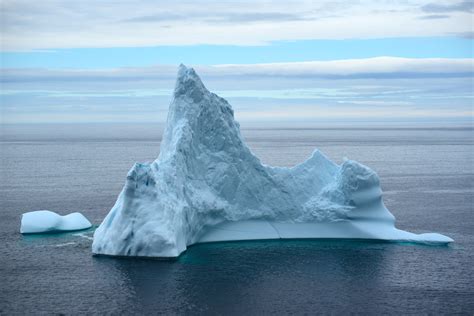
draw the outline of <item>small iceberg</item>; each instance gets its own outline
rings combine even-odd
[[[20,232],[23,234],[57,232],[81,230],[89,228],[92,226],[88,219],[80,213],[76,212],[63,216],[51,211],[43,210],[35,211],[25,213],[22,215]]]

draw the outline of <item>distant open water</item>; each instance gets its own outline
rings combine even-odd
[[[290,314],[340,313],[381,314],[474,314],[474,163],[473,130],[469,128],[437,129],[307,129],[289,128],[247,129],[242,132],[253,151],[267,164],[289,166],[304,161],[316,147],[340,164],[344,156],[372,167],[380,176],[386,205],[396,217],[399,228],[415,232],[440,232],[453,238],[456,242],[450,247],[440,247],[374,242],[297,240],[220,243],[191,246],[176,262],[96,257],[91,256],[92,230],[52,235],[22,236],[19,231],[21,213],[32,210],[47,209],[63,214],[79,210],[97,226],[113,205],[124,183],[127,172],[135,161],[152,161],[159,153],[160,129],[152,128],[150,133],[142,133],[144,127],[96,126],[89,127],[38,127],[5,132],[1,141],[0,192],[0,314],[151,314]]]

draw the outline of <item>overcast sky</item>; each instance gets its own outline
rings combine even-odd
[[[229,100],[236,111],[237,118],[243,121],[276,120],[405,120],[450,119],[471,123],[473,110],[474,1],[367,0],[353,1],[104,1],[16,1],[1,1],[1,111],[3,123],[54,122],[119,122],[164,121],[178,63],[195,67],[207,86]]]

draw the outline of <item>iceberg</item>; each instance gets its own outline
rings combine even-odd
[[[335,238],[370,239],[441,244],[452,242],[452,238],[436,233],[416,234],[397,229],[394,217],[383,204],[379,179],[376,173],[364,165],[348,159],[338,166],[317,149],[306,161],[291,168],[269,166],[262,163],[251,151],[242,138],[232,107],[226,100],[207,90],[194,70],[181,65],[179,71],[158,158],[150,163],[136,163],[128,173],[125,185],[112,209],[94,233],[92,253],[104,255],[156,257],[177,257],[191,245],[204,242],[290,238]]]
[[[23,234],[70,231],[86,229],[92,226],[88,219],[80,213],[77,212],[62,216],[54,212],[45,210],[38,211],[33,211],[22,214],[20,232]]]

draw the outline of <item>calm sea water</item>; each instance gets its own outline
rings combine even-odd
[[[448,235],[457,241],[450,247],[440,247],[372,242],[338,241],[271,241],[220,243],[193,246],[176,261],[165,261],[95,257],[91,255],[92,229],[77,233],[25,236],[19,234],[20,213],[38,209],[49,209],[63,214],[79,210],[97,226],[110,209],[122,187],[127,172],[134,162],[153,160],[159,153],[161,127],[108,125],[28,126],[4,129],[1,143],[0,188],[0,314],[151,314],[281,314],[350,313],[373,314],[472,314],[474,310],[474,131],[469,128],[384,128],[353,129],[273,128],[244,129],[243,133],[253,151],[267,164],[290,166],[302,161],[317,147],[339,163],[347,156],[374,168],[381,178],[385,202],[397,219],[397,227],[416,232],[434,231]]]

